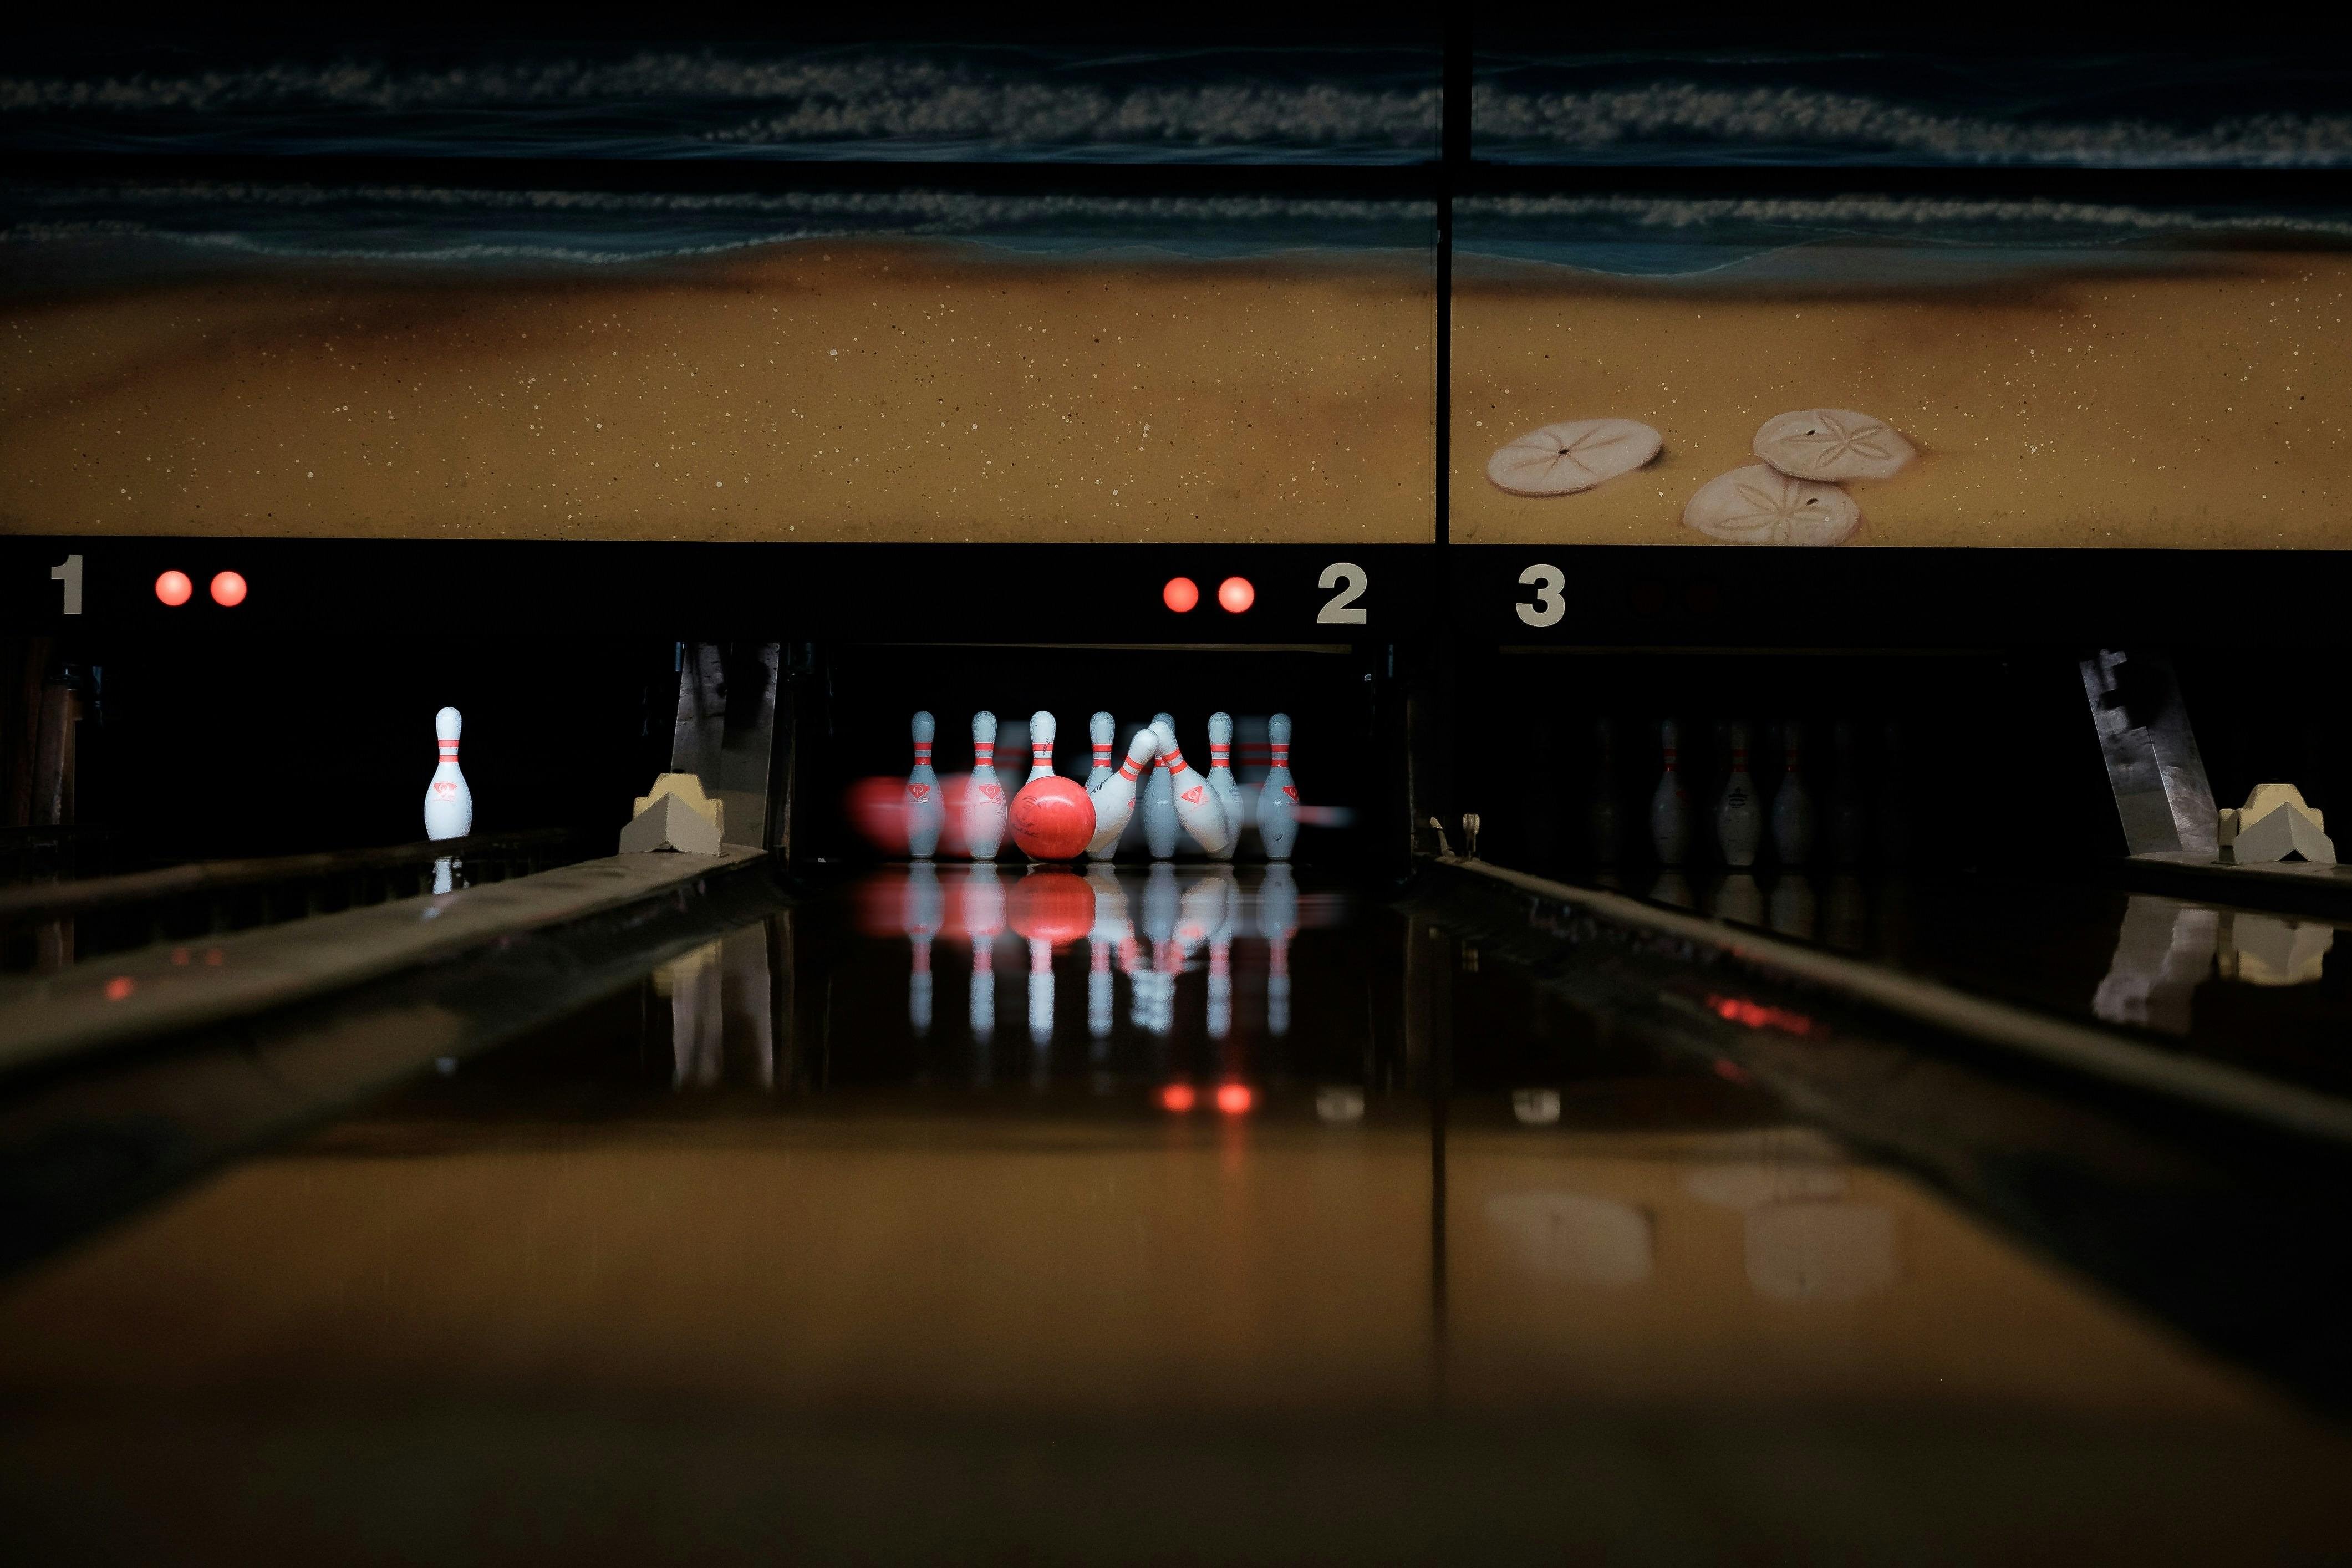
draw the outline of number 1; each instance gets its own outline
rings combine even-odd
[[[49,577],[63,584],[63,615],[79,616],[82,615],[83,588],[82,554],[71,554],[61,563],[52,568]]]

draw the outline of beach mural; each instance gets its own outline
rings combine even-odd
[[[1478,198],[1462,203],[1454,301],[1452,537],[1463,543],[2352,548],[2352,226],[2325,216],[2179,212],[2028,200],[1671,200],[1543,197]]]
[[[934,191],[674,195],[163,183],[85,191],[44,187],[6,192],[0,305],[0,528],[9,531],[455,539],[1413,542],[1433,537],[1435,311],[1429,205],[1409,201],[959,195]]]
[[[927,541],[1427,541],[1434,527],[1433,204],[1249,195],[1145,195],[1170,184],[1023,178],[1013,165],[1371,166],[1424,162],[1437,147],[1439,67],[1433,46],[1171,47],[415,40],[318,46],[194,26],[175,40],[26,43],[0,70],[0,153],[89,170],[121,153],[147,158],[140,177],[0,183],[0,531],[435,538]],[[401,175],[372,184],[307,180],[299,160],[359,160]],[[251,181],[164,177],[225,157],[282,172]],[[939,190],[897,164],[1010,169]],[[844,159],[870,167],[854,189],[834,176]]]

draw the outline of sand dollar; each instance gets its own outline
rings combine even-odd
[[[1487,465],[1487,476],[1500,489],[1517,495],[1548,496],[1580,491],[1646,464],[1657,456],[1664,443],[1659,432],[1647,425],[1622,418],[1601,418],[1554,423],[1521,437],[1496,451]]]
[[[1883,421],[1850,410],[1820,408],[1785,413],[1767,421],[1757,432],[1751,451],[1782,473],[1802,479],[1833,481],[1887,479],[1904,468],[1916,453],[1912,444]]]
[[[1729,543],[1830,545],[1844,542],[1859,527],[1862,512],[1853,498],[1837,486],[1792,478],[1764,463],[1740,468],[1706,483],[1690,499],[1684,514],[1685,525]]]

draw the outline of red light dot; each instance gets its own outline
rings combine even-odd
[[[104,989],[105,997],[110,1001],[121,1001],[129,997],[135,988],[135,983],[130,976],[117,975],[108,981]]]
[[[1179,614],[1188,613],[1199,604],[1200,594],[1197,584],[1188,577],[1171,578],[1163,589],[1163,601],[1169,609]]]
[[[247,593],[247,584],[240,574],[232,571],[224,571],[215,575],[210,584],[210,594],[215,602],[225,607],[235,607],[244,601]]]
[[[1177,1114],[1190,1111],[1195,1104],[1195,1092],[1190,1084],[1178,1082],[1164,1086],[1160,1092],[1160,1102],[1165,1110]]]
[[[1226,1083],[1219,1087],[1216,1092],[1216,1102],[1220,1110],[1229,1114],[1236,1115],[1247,1112],[1254,1104],[1254,1093],[1247,1085],[1239,1083]]]
[[[194,592],[193,583],[185,574],[176,570],[169,570],[159,575],[155,582],[154,592],[159,600],[167,606],[176,607],[188,602]]]
[[[1240,614],[1249,609],[1255,601],[1255,588],[1247,579],[1236,576],[1225,579],[1218,589],[1218,601],[1228,613]]]

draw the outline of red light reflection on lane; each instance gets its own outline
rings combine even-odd
[[[1179,614],[1189,613],[1199,604],[1200,591],[1197,584],[1190,578],[1180,576],[1170,579],[1163,588],[1163,601],[1169,609]]]
[[[209,591],[214,601],[224,607],[234,607],[241,604],[247,595],[247,581],[238,574],[233,571],[222,571],[212,579]]]
[[[1177,1082],[1163,1086],[1159,1094],[1160,1104],[1168,1111],[1180,1114],[1189,1112],[1196,1104],[1196,1095],[1192,1086],[1186,1083]]]
[[[121,1001],[128,998],[135,989],[135,983],[131,976],[118,974],[108,981],[104,988],[104,994],[109,1001]]]
[[[155,579],[154,591],[156,597],[167,606],[177,607],[187,603],[193,595],[194,588],[192,581],[185,574],[176,570],[167,570]]]
[[[1218,602],[1228,613],[1240,614],[1249,609],[1255,601],[1255,586],[1246,579],[1237,575],[1224,580],[1218,589]]]
[[[1707,1008],[1727,1020],[1755,1029],[1773,1029],[1798,1036],[1809,1035],[1815,1030],[1815,1021],[1804,1015],[1740,998],[1711,994],[1705,1000]]]
[[[1252,1109],[1255,1101],[1254,1092],[1247,1085],[1236,1082],[1227,1082],[1218,1088],[1215,1098],[1218,1109],[1228,1115],[1244,1114]]]

